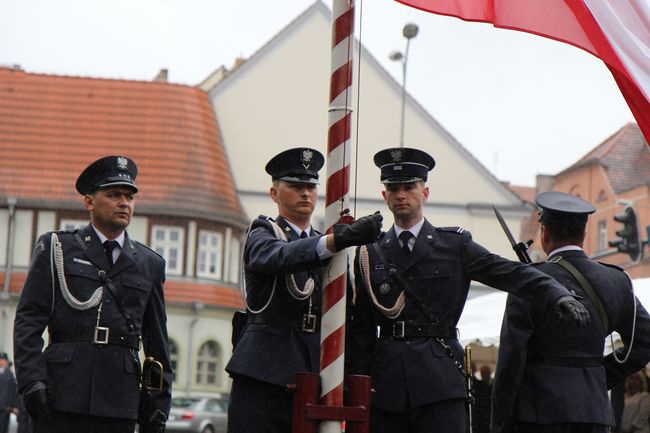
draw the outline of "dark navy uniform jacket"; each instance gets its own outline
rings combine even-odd
[[[310,275],[314,279],[315,287],[312,297],[312,311],[320,323],[322,298],[322,268],[328,261],[319,259],[316,249],[319,238],[312,230],[312,237],[300,239],[283,218],[279,217],[275,220],[287,236],[287,242],[276,238],[270,222],[261,215],[253,224],[244,248],[244,263],[246,274],[246,287],[249,307],[256,311],[268,302],[276,277],[277,283],[269,307],[259,314],[248,313],[248,322],[225,369],[232,375],[245,375],[267,383],[283,386],[295,382],[293,374],[299,372],[319,373],[320,345],[320,332],[306,333],[300,330],[303,314],[308,312],[309,300],[298,301],[289,295],[284,276],[294,274],[297,285],[301,290]]]
[[[581,328],[569,321],[560,322],[547,315],[536,306],[508,296],[501,334],[498,361],[493,391],[493,408],[492,427],[494,432],[509,432],[517,421],[545,424],[550,423],[587,423],[613,425],[614,421],[607,390],[644,366],[650,358],[650,318],[644,308],[633,295],[630,278],[619,268],[590,260],[582,250],[566,250],[553,255],[549,259],[559,255],[575,266],[584,276],[598,295],[608,315],[609,328],[605,329],[591,300],[574,277],[558,264],[548,263],[538,264],[535,268],[548,274],[582,297],[581,301],[590,313],[591,321],[587,328]],[[543,357],[599,358],[603,356],[605,337],[615,330],[620,334],[626,347],[630,346],[635,302],[637,307],[636,326],[632,355],[625,364],[618,364],[610,353],[603,361],[603,366],[581,367],[554,366],[538,360]],[[626,351],[622,349],[617,356],[622,359]]]
[[[50,262],[50,232],[38,240],[30,268],[17,308],[14,326],[14,350],[18,385],[21,390],[36,380],[48,383],[52,407],[60,411],[85,415],[134,419],[138,417],[140,366],[137,351],[116,344],[100,345],[89,342],[63,342],[51,344],[42,353],[43,343],[42,334],[47,326],[50,333],[62,333],[77,330],[95,329],[99,306],[83,311],[71,308],[63,298],[58,282],[53,289]],[[127,235],[118,260],[107,273],[120,295],[122,304],[133,320],[134,334],[141,335],[145,354],[161,362],[165,371],[163,390],[152,395],[150,406],[165,413],[169,411],[172,375],[168,346],[163,288],[165,263],[161,257],[146,247],[130,239]],[[86,301],[102,283],[98,275],[100,269],[107,270],[109,266],[103,247],[94,229],[89,225],[81,230],[57,232],[63,249],[65,277],[70,291],[79,301]],[[109,291],[105,287],[99,325],[124,334],[129,334],[127,322]]]
[[[493,287],[508,291],[550,309],[558,298],[570,293],[552,279],[528,266],[493,254],[472,240],[470,233],[458,228],[435,228],[426,219],[416,240],[411,255],[407,257],[401,249],[393,228],[389,230],[377,243],[390,263],[382,264],[372,246],[368,246],[371,280],[374,292],[381,304],[386,307],[392,306],[401,291],[389,275],[389,269],[392,265],[400,272],[410,287],[425,303],[441,324],[453,329],[457,324],[465,304],[471,280],[476,280]],[[374,407],[391,411],[402,411],[407,407],[415,407],[443,400],[466,397],[464,377],[434,338],[409,338],[401,340],[390,337],[376,337],[376,326],[392,322],[373,306],[361,277],[358,250],[355,269],[357,297],[350,330],[351,351],[350,368],[355,374],[371,374],[373,387],[376,391],[373,402]],[[407,296],[405,308],[396,320],[427,323],[426,317]],[[464,351],[456,338],[445,338],[446,343],[453,349],[455,359],[462,363]],[[381,295],[380,287],[383,283],[390,285],[390,292]]]

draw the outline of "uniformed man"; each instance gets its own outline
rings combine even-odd
[[[232,357],[226,368],[233,379],[228,415],[228,431],[232,433],[286,433],[291,431],[292,395],[286,387],[294,382],[294,373],[301,372],[319,373],[322,282],[321,270],[333,253],[350,246],[373,242],[380,233],[382,217],[378,214],[361,218],[350,225],[335,225],[333,234],[322,235],[312,228],[310,220],[317,201],[318,170],[323,166],[324,158],[317,150],[306,148],[295,148],[279,153],[266,164],[266,171],[272,177],[271,198],[277,205],[279,215],[276,219],[260,216],[251,225],[244,249],[244,267],[248,323],[240,337],[233,338],[237,343]]]
[[[16,389],[16,381],[13,373],[11,370],[11,364],[8,355],[4,352],[0,352],[0,433],[7,433],[9,430],[10,413],[18,414],[18,405]]]
[[[375,244],[358,249],[355,261],[357,300],[351,324],[352,373],[371,374],[375,392],[372,404],[371,425],[373,433],[465,432],[467,428],[466,390],[462,348],[458,342],[456,326],[466,301],[471,279],[493,287],[511,292],[548,310],[554,307],[580,321],[588,321],[585,309],[556,281],[526,265],[508,260],[491,253],[472,240],[470,233],[460,227],[434,227],[423,216],[423,205],[429,195],[429,189],[425,184],[429,172],[435,165],[434,159],[425,152],[410,148],[392,148],[378,152],[373,159],[381,173],[380,178],[385,187],[382,195],[396,222]]]
[[[126,230],[134,211],[137,168],[134,160],[121,156],[107,156],[88,166],[77,179],[76,186],[90,215],[90,224],[83,229],[47,233],[39,238],[17,308],[14,327],[14,350],[18,385],[28,411],[35,423],[34,433],[133,433],[138,418],[141,433],[163,432],[169,408],[172,376],[169,356],[163,288],[165,263],[162,257],[129,237]],[[141,342],[147,357],[152,357],[163,366],[162,381],[142,390],[139,354]],[[42,335],[46,327],[49,334],[49,343],[44,352]],[[147,376],[157,373],[151,362],[145,362]]]
[[[644,308],[635,297],[630,279],[620,268],[590,260],[582,249],[588,215],[596,210],[591,204],[577,197],[562,192],[546,192],[538,195],[536,201],[541,210],[541,244],[548,257],[548,262],[536,265],[536,269],[548,274],[580,296],[592,319],[588,327],[578,327],[572,323],[558,323],[549,317],[535,304],[529,304],[511,296],[508,297],[501,334],[497,369],[494,383],[492,432],[603,433],[608,431],[614,420],[607,389],[624,380],[626,376],[640,369],[650,360],[650,318]],[[625,347],[603,358],[605,337],[615,330],[620,334]]]

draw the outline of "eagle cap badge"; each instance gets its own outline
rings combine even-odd
[[[390,152],[391,157],[393,162],[396,163],[401,162],[402,160],[402,151],[398,149],[395,149]]]
[[[128,159],[124,157],[120,156],[118,157],[117,158],[117,168],[123,170],[127,170],[128,164]]]
[[[306,170],[310,167],[312,160],[313,156],[313,152],[310,150],[304,150],[302,153],[302,163]]]

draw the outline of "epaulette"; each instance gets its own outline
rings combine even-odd
[[[459,234],[461,234],[465,232],[465,229],[461,227],[436,227],[436,230],[446,232],[453,232]]]
[[[138,241],[133,239],[130,239],[128,240],[138,245],[139,246],[141,246],[157,255],[158,256],[164,259],[164,258],[161,254],[154,250],[150,247]]]
[[[607,263],[602,262],[598,261],[599,264],[612,268],[618,270],[622,272],[625,272],[624,268],[618,266],[613,264]]]
[[[74,234],[80,231],[79,227],[74,229],[68,230],[56,230],[52,231],[52,233],[56,233],[57,235],[62,234]]]
[[[268,217],[264,215],[260,215],[251,223],[250,230],[251,233],[257,229],[260,228],[265,228],[269,230],[273,231],[273,229],[272,224],[275,223],[274,219],[270,217]]]

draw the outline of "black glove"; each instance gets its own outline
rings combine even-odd
[[[167,417],[164,412],[157,408],[150,417],[145,422],[140,424],[139,433],[164,433],[165,429],[165,425]]]
[[[579,327],[585,327],[590,321],[590,317],[589,313],[583,305],[576,299],[572,296],[561,296],[556,302],[555,309],[561,321],[571,317]]]
[[[378,211],[371,215],[359,218],[354,222],[350,224],[335,224],[333,228],[334,242],[336,251],[340,251],[351,246],[357,246],[374,243],[380,235],[383,217]]]
[[[47,420],[50,415],[50,410],[48,401],[49,395],[46,383],[40,381],[36,381],[26,387],[23,393],[23,398],[25,407],[29,415],[35,420]]]

